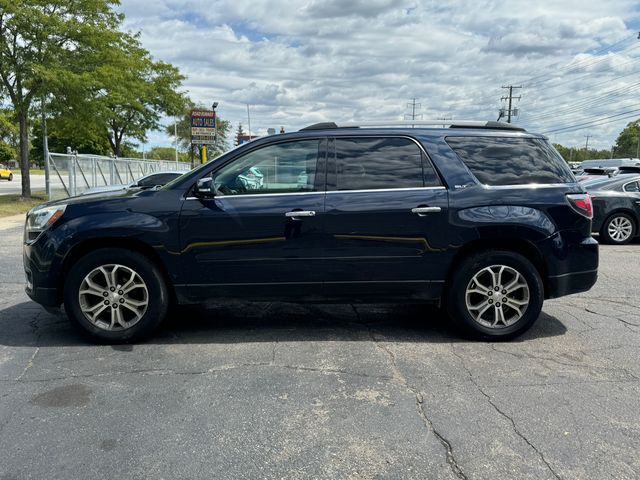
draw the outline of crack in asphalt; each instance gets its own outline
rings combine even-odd
[[[562,480],[562,478],[553,468],[544,455],[518,428],[513,418],[498,407],[492,399],[490,395],[486,393],[476,380],[471,371],[467,366],[464,359],[455,349],[453,343],[450,344],[452,352],[460,361],[462,366],[467,373],[471,382],[481,394],[485,397],[487,401],[494,409],[494,410],[511,423],[514,432],[534,450],[548,469],[554,476],[557,480]]]
[[[356,316],[358,325],[363,326],[368,330],[371,339],[375,346],[387,356],[393,373],[392,381],[402,386],[414,396],[418,414],[427,429],[432,433],[445,449],[447,463],[448,463],[453,474],[458,478],[464,480],[468,479],[462,468],[458,463],[456,457],[454,456],[452,444],[437,430],[428,416],[424,408],[424,401],[423,396],[416,387],[410,385],[406,378],[402,373],[397,365],[395,354],[385,345],[380,341],[384,341],[384,336],[380,335],[379,339],[369,324],[363,322],[355,306],[350,304]]]
[[[550,362],[561,366],[574,367],[585,369],[616,372],[621,372],[635,380],[639,380],[640,378],[626,369],[621,367],[611,367],[587,364],[583,363],[575,363],[563,362],[551,357],[541,356],[530,353],[523,352],[519,353],[499,349],[494,344],[490,344],[490,348],[495,352],[510,355],[520,359],[531,359],[540,361],[540,365],[549,370],[554,370],[542,362]]]
[[[312,372],[337,375],[347,375],[365,378],[369,378],[388,381],[392,380],[392,377],[379,375],[370,375],[362,373],[351,372],[339,369],[308,367],[294,365],[278,364],[274,364],[270,362],[258,362],[251,363],[219,366],[205,370],[191,371],[183,371],[168,369],[141,369],[110,372],[79,374],[74,374],[36,379],[4,380],[0,380],[0,383],[12,383],[18,381],[21,383],[42,383],[54,381],[84,378],[132,375],[175,375],[196,376],[205,375],[237,369],[255,367],[263,367],[282,368],[296,371],[307,372]]]
[[[597,312],[586,307],[583,308],[586,312],[601,316],[604,316],[608,318],[612,318],[621,322],[630,330],[635,333],[639,333],[639,331],[631,328],[628,328],[632,326],[635,327],[640,328],[640,324],[638,324],[631,322],[625,320],[616,316],[611,316]]]

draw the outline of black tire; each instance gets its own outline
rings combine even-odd
[[[13,179],[13,175],[14,174],[10,173],[8,179],[8,181],[12,181]]]
[[[166,316],[169,304],[169,294],[163,277],[157,266],[145,256],[137,252],[114,248],[105,248],[96,250],[79,259],[72,267],[65,280],[64,297],[65,310],[72,323],[79,328],[80,332],[94,342],[103,343],[119,343],[134,342],[150,335],[160,324]],[[126,269],[118,269],[118,275],[128,275],[116,283],[123,284],[131,271],[135,272],[142,281],[146,290],[143,294],[147,301],[146,309],[143,314],[138,316],[139,320],[127,328],[122,328],[119,324],[115,330],[108,330],[97,326],[100,322],[92,322],[83,312],[80,303],[80,288],[85,278],[99,266],[119,265]],[[122,315],[132,315],[131,311],[121,307]],[[100,298],[96,296],[96,304],[100,303]],[[116,300],[112,300],[112,305],[117,304]],[[102,315],[107,315],[108,308]]]
[[[604,222],[600,230],[600,238],[603,243],[619,245],[627,244],[635,237],[637,229],[637,224],[633,217],[625,213],[617,212],[608,217]],[[614,221],[623,221],[626,220],[631,224],[631,230],[629,236],[621,240],[613,238],[609,232],[609,228]]]
[[[544,287],[539,273],[533,264],[525,257],[512,251],[494,250],[490,250],[476,253],[466,258],[456,266],[446,290],[446,308],[451,320],[459,331],[465,336],[481,340],[502,341],[513,339],[528,330],[539,317],[544,299]],[[493,266],[504,266],[509,267],[504,270],[505,285],[515,278],[513,272],[519,273],[524,279],[528,288],[528,304],[524,309],[520,318],[510,323],[493,327],[482,324],[487,315],[498,314],[494,311],[498,309],[493,301],[486,313],[479,315],[480,320],[476,320],[467,306],[467,288],[474,289],[478,287],[471,283],[475,276],[484,269]],[[514,318],[518,315],[514,308],[505,303],[502,311]],[[502,298],[506,295],[503,290],[495,293]],[[524,297],[524,289],[513,293]],[[486,297],[488,303],[493,297],[489,297],[488,291]],[[472,304],[478,305],[480,303],[474,300]],[[470,294],[472,299],[477,294]],[[513,299],[522,302],[522,298],[518,299]],[[497,306],[501,305],[498,298]]]

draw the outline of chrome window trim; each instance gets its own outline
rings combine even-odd
[[[575,183],[564,183],[542,184],[538,184],[534,183],[524,184],[502,185],[489,185],[481,183],[477,183],[482,187],[489,190],[521,189],[526,188],[532,189],[549,188],[554,188],[565,187],[569,185],[573,185]]]
[[[434,190],[446,190],[446,187],[442,186],[437,186],[433,187],[404,187],[398,188],[376,189],[370,189],[348,190],[332,190],[325,193],[331,194],[342,193],[340,194],[349,193],[367,193],[382,192],[405,191],[411,191]]]
[[[374,189],[352,190],[341,190],[325,191],[305,192],[273,193],[230,195],[220,195],[209,198],[210,199],[239,198],[244,198],[272,196],[310,195],[315,194],[319,195],[341,193],[368,193],[381,192],[404,191],[440,190],[446,190],[446,187],[442,186],[437,186],[435,187],[396,188],[384,189]],[[184,199],[187,200],[199,200],[199,197],[189,196]]]

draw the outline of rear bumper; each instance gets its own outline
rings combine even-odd
[[[556,276],[550,276],[548,279],[548,285],[549,289],[547,298],[555,298],[567,295],[588,291],[597,281],[597,269],[595,270],[569,273]]]
[[[556,298],[589,290],[596,282],[598,277],[599,251],[599,246],[597,241],[591,237],[575,242],[558,242],[562,246],[557,250],[555,266],[557,267],[557,271],[549,271],[547,278],[547,285],[546,298]]]

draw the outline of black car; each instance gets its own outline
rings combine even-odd
[[[598,244],[591,236],[592,201],[546,138],[500,122],[456,122],[448,128],[368,128],[321,123],[293,133],[264,137],[241,146],[158,189],[82,197],[47,203],[28,212],[25,230],[24,257],[28,295],[48,308],[64,304],[69,319],[96,340],[109,342],[132,341],[150,333],[165,316],[170,303],[185,304],[232,298],[302,302],[432,302],[442,306],[462,332],[486,339],[508,339],[526,331],[538,317],[544,300],[590,289],[597,279]],[[249,188],[243,179],[253,169],[260,171],[261,179]]]
[[[585,186],[592,196],[594,210],[593,231],[599,233],[602,242],[613,244],[627,244],[638,234],[638,226],[640,222],[640,174],[620,174],[604,182],[587,183]]]

